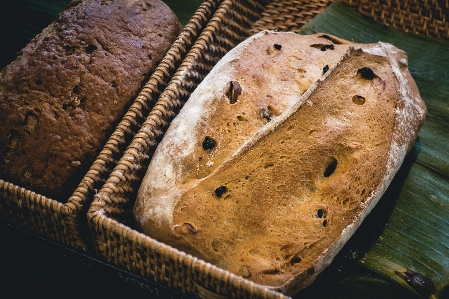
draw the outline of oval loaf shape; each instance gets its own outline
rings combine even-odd
[[[140,190],[134,211],[136,219],[144,233],[201,258],[231,272],[290,295],[309,285],[330,262],[354,232],[381,197],[413,145],[426,114],[426,107],[408,70],[406,53],[386,43],[362,45],[348,43],[331,36],[316,35],[312,37],[297,37],[306,40],[312,38],[325,39],[332,44],[313,41],[312,46],[303,44],[307,49],[311,48],[324,54],[344,48],[335,60],[328,60],[325,64],[312,56],[307,59],[306,65],[299,64],[295,67],[308,70],[316,66],[321,71],[303,91],[296,86],[303,86],[299,78],[286,82],[275,73],[282,73],[290,58],[278,65],[260,66],[259,76],[275,81],[269,90],[259,86],[249,93],[252,75],[233,73],[233,80],[239,81],[242,91],[235,104],[228,104],[231,109],[240,102],[255,101],[244,110],[246,115],[257,109],[258,100],[268,93],[275,99],[284,99],[290,91],[293,101],[284,104],[284,108],[267,123],[245,135],[233,133],[214,134],[222,129],[223,124],[215,125],[215,118],[209,119],[215,108],[203,109],[201,102],[214,101],[213,107],[221,107],[220,90],[227,88],[223,81],[228,81],[225,72],[233,72],[225,67],[244,57],[226,59],[217,65],[218,71],[209,75],[221,78],[210,81],[206,79],[193,95],[181,112],[156,152]],[[198,163],[186,162],[193,154],[185,155],[182,149],[199,148],[193,140],[184,141],[183,136],[196,139],[197,144],[205,134],[217,139],[217,147],[195,158]],[[206,118],[197,122],[187,121],[186,116],[194,111]],[[253,40],[284,34],[263,32],[255,36]],[[185,223],[195,227],[195,234],[178,229]],[[235,135],[239,142],[229,149],[224,139],[234,140]],[[213,161],[210,170],[201,164],[202,160]],[[233,113],[243,116],[242,109],[234,109]],[[291,46],[275,42],[282,45],[281,51]],[[159,162],[160,156],[165,159],[165,163]]]

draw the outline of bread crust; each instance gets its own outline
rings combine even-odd
[[[426,115],[426,109],[415,84],[407,69],[406,53],[386,43],[366,45],[344,43],[333,46],[344,45],[344,53],[302,93],[294,90],[297,96],[279,115],[235,143],[236,147],[227,151],[217,147],[213,162],[219,164],[204,175],[204,165],[183,163],[191,158],[196,144],[186,148],[183,135],[199,141],[204,134],[214,136],[208,126],[213,126],[216,131],[224,126],[212,116],[213,107],[220,107],[220,100],[226,92],[221,91],[223,84],[214,77],[237,68],[231,64],[238,57],[244,56],[246,47],[251,47],[251,41],[247,41],[241,48],[217,65],[217,73],[211,75],[214,81],[208,81],[192,95],[192,101],[180,117],[161,143],[154,157],[156,165],[150,165],[138,195],[134,213],[144,233],[253,281],[291,295],[308,285],[329,263],[358,227],[383,194],[414,142]],[[259,93],[243,93],[249,82],[240,77],[242,93],[238,101],[246,103],[250,101],[258,102]],[[271,86],[272,95],[277,95],[295,88],[294,80],[283,86],[282,81]],[[185,123],[194,110],[205,119]],[[262,40],[272,34],[276,36],[284,33],[262,33],[253,38]],[[212,106],[200,106],[202,101],[215,100]],[[163,172],[174,169],[184,164],[181,172]],[[227,148],[229,143],[223,143],[224,138],[218,138],[218,143]],[[228,108],[235,113],[234,107],[228,102]],[[303,45],[310,51],[310,42]],[[162,156],[165,164],[157,162]],[[223,153],[225,157],[214,160]],[[254,110],[255,103],[248,106]],[[259,85],[255,90],[264,90]],[[222,108],[221,115],[227,115]]]
[[[62,202],[68,199],[81,180],[144,83],[179,34],[181,26],[173,12],[160,0],[145,1],[137,0],[93,0],[89,1],[72,1],[64,12],[28,44],[18,55],[17,59],[3,69],[0,74],[0,177],[4,180]]]
[[[163,197],[155,210],[149,207],[156,203],[145,205],[145,195],[138,198],[134,210],[138,217],[138,225],[144,226],[146,216],[150,217],[162,227],[161,222],[169,219],[175,203],[171,200],[178,196],[182,185],[188,181],[203,178],[209,174],[231,155],[251,136],[271,119],[281,114],[286,108],[294,103],[311,85],[323,75],[323,67],[333,67],[352,44],[332,36],[333,42],[321,34],[302,37],[294,33],[279,33],[271,31],[265,31],[244,41],[223,57],[193,93],[184,107],[171,124],[153,158],[144,182],[151,181],[151,183],[143,183],[139,192]],[[231,105],[228,96],[231,80],[242,86],[241,99]],[[212,150],[204,151],[202,144],[207,136],[216,140],[216,146]],[[153,232],[162,238],[170,232],[157,230]],[[334,45],[334,50],[320,51],[324,45]],[[273,92],[273,86],[280,86]],[[278,51],[276,44],[282,46]]]

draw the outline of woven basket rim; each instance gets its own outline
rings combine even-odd
[[[143,234],[107,216],[101,208],[91,214],[91,221],[96,221],[112,228],[113,232],[120,235],[127,234],[130,239],[146,247],[150,247],[160,253],[165,257],[175,259],[180,262],[189,267],[192,267],[192,271],[199,269],[208,269],[210,275],[216,278],[224,278],[235,287],[239,287],[243,284],[254,294],[262,294],[271,295],[270,298],[292,298],[267,287],[256,283],[218,267],[201,259],[177,249],[157,240]]]
[[[369,17],[375,21],[402,31],[416,34],[425,35],[436,38],[449,39],[449,2],[444,0],[426,1],[404,0],[377,0],[373,1],[361,0],[336,0],[355,10],[365,17]]]

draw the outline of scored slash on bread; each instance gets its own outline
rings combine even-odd
[[[408,70],[406,53],[386,43],[364,45],[352,44],[328,35],[319,35],[304,37],[287,33],[262,32],[231,51],[199,86],[175,120],[155,153],[139,192],[134,212],[137,223],[144,233],[255,282],[288,294],[293,294],[310,284],[329,263],[358,227],[383,194],[414,142],[426,115],[426,107]],[[267,51],[252,61],[258,68],[240,73],[239,68],[247,67],[244,61],[252,51],[266,47]],[[242,132],[237,126],[227,126],[231,114],[255,125]],[[270,57],[276,51],[284,51],[284,58],[264,60],[267,65],[262,65],[263,55]],[[337,55],[323,66],[322,57],[328,51]],[[275,112],[257,113],[261,108],[257,105],[275,107]],[[274,100],[268,104],[264,100],[268,91]],[[213,146],[204,147],[205,138],[213,140]],[[322,70],[318,77],[308,74],[318,70]],[[297,63],[294,68],[287,65],[293,61]],[[261,123],[268,114],[267,124]],[[271,79],[272,86],[264,86]],[[282,101],[290,96],[292,101]],[[328,40],[321,44],[316,40]]]

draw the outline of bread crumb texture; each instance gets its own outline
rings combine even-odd
[[[165,4],[158,0],[97,0],[93,1],[74,1],[46,28],[18,53],[18,58],[0,72],[0,121],[2,129],[0,133],[0,177],[5,180],[60,201],[66,200],[74,191],[130,104],[177,36],[181,27],[175,15]]]
[[[308,285],[331,260],[382,195],[414,141],[425,117],[426,108],[408,71],[404,52],[387,44],[358,45],[324,34],[309,36],[264,31],[247,40],[226,55],[199,86],[172,124],[154,156],[139,192],[134,215],[143,232],[254,282],[291,294]]]

